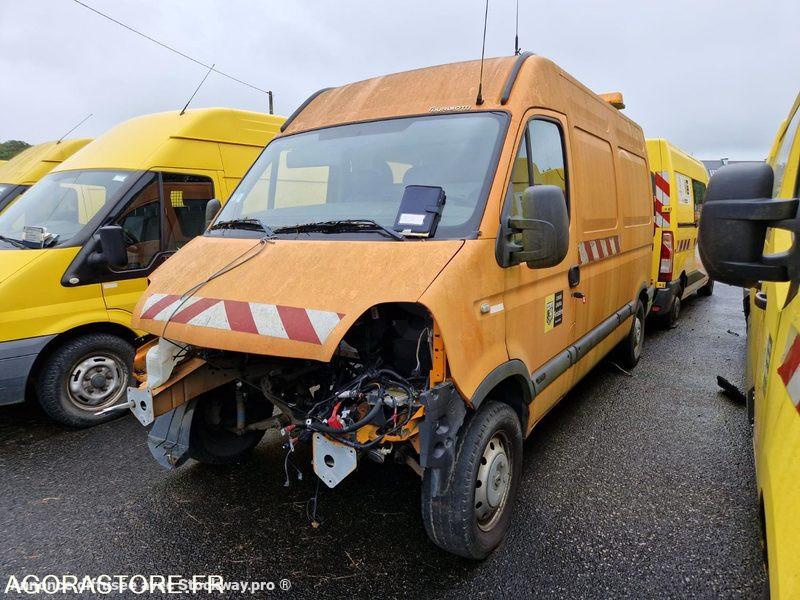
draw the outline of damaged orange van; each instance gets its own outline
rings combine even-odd
[[[245,456],[269,429],[278,429],[289,444],[311,443],[314,473],[333,488],[366,459],[403,461],[421,475],[424,524],[434,543],[451,552],[478,560],[488,555],[507,531],[521,474],[523,440],[538,421],[596,364],[615,347],[627,368],[635,366],[642,351],[644,318],[652,298],[649,277],[653,224],[645,140],[638,126],[547,59],[525,54],[486,60],[479,89],[480,62],[464,62],[396,74],[317,92],[296,111],[249,171],[207,232],[184,247],[156,271],[135,311],[134,326],[157,336],[138,351],[134,367],[141,384],[128,390],[129,406],[144,425],[151,425],[149,448],[162,465],[175,468],[189,458],[211,463],[233,462]]]

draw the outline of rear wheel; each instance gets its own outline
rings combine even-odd
[[[444,550],[470,559],[484,559],[500,544],[510,525],[512,509],[522,470],[522,434],[518,416],[508,405],[490,401],[471,418],[459,436],[452,473],[447,487],[442,495],[434,496],[429,471],[424,475],[422,491],[422,510],[425,527],[430,539]]]
[[[661,327],[668,329],[675,327],[678,321],[682,307],[681,294],[682,296],[682,290],[678,290],[675,296],[668,312],[659,315],[658,320]]]
[[[714,284],[714,280],[709,278],[708,282],[697,291],[698,296],[703,297],[709,297],[713,294]]]
[[[634,368],[638,363],[641,357],[644,342],[645,324],[645,314],[644,307],[641,301],[638,301],[636,307],[633,317],[630,330],[626,337],[617,348],[617,354],[624,367],[630,369]]]
[[[262,430],[246,431],[240,435],[235,432],[236,422],[236,413],[235,384],[227,384],[221,387],[205,393],[198,397],[193,416],[190,434],[189,456],[202,463],[218,465],[238,463],[245,459],[258,444],[266,432]],[[251,422],[271,417],[274,407],[257,392],[251,395],[246,405],[247,422]]]
[[[120,416],[120,411],[98,416],[97,412],[123,401],[129,383],[134,352],[133,346],[123,339],[111,334],[89,334],[70,339],[51,351],[42,363],[37,375],[36,388],[38,400],[43,409],[51,418],[65,425],[82,428],[105,422]]]

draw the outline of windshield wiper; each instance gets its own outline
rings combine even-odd
[[[209,230],[226,229],[237,229],[261,231],[269,235],[273,235],[273,230],[267,226],[261,221],[255,218],[238,218],[235,219],[220,221],[211,226]]]
[[[352,232],[367,231],[378,231],[383,233],[396,240],[401,241],[405,239],[403,235],[373,220],[367,219],[349,219],[342,220],[315,222],[280,227],[273,230],[275,234],[285,233],[308,233],[312,232],[325,233]]]
[[[20,240],[15,239],[0,235],[0,240],[4,241],[15,246],[19,248],[26,249],[30,248]]]

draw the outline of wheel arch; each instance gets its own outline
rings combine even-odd
[[[70,340],[84,335],[101,333],[114,335],[124,340],[133,345],[134,341],[138,336],[133,330],[120,324],[109,321],[107,322],[96,322],[80,325],[58,334],[45,345],[36,357],[29,374],[27,383],[28,393],[33,393],[31,382],[38,373],[43,362],[53,349]]]
[[[493,400],[507,404],[513,409],[518,416],[523,434],[527,431],[529,408],[535,394],[529,371],[523,362],[518,359],[513,359],[496,366],[481,382],[470,400],[473,409],[477,411],[486,400]]]

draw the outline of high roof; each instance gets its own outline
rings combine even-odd
[[[262,148],[279,130],[284,118],[269,114],[226,108],[189,109],[182,115],[177,111],[150,114],[134,118],[115,126],[71,158],[60,165],[57,171],[96,168],[144,170],[156,166],[180,166],[174,162],[180,158],[174,150],[180,141],[212,142]],[[209,160],[219,162],[219,152],[207,153]],[[218,164],[207,164],[206,168],[220,168]]]
[[[60,163],[91,142],[91,138],[73,139],[47,142],[30,147],[0,166],[0,183],[9,183],[19,185],[32,185]]]
[[[572,114],[580,121],[584,119],[601,130],[615,124],[623,139],[634,141],[640,146],[640,130],[636,124],[600,98],[548,59],[533,55],[487,58],[483,64],[482,105],[476,103],[482,61],[476,60],[430,67],[377,77],[324,91],[311,101],[296,117],[286,129],[286,134],[344,123],[438,112],[458,112],[480,110],[508,110],[516,120],[530,107],[541,106]],[[593,102],[586,102],[586,93],[595,98]],[[513,87],[503,103],[504,97],[513,81]],[[513,77],[516,68],[519,74]]]

